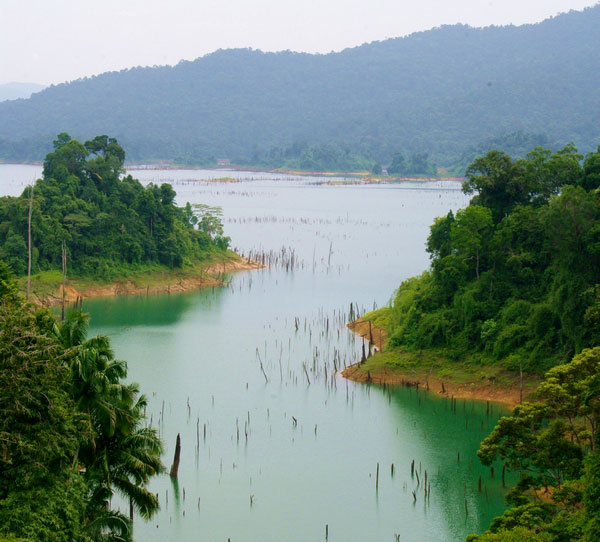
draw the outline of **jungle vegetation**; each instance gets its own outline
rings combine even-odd
[[[495,518],[487,532],[480,536],[467,536],[467,542],[508,542],[515,541],[546,542],[593,542],[600,539],[600,462],[598,425],[600,421],[600,347],[583,350],[568,363],[557,366],[547,372],[532,401],[517,405],[510,416],[502,417],[493,431],[481,444],[478,455],[484,465],[491,465],[496,458],[503,462],[504,467],[519,474],[519,482],[506,495],[508,509],[502,516]]]
[[[0,257],[18,275],[26,274],[28,258],[28,212],[30,195],[32,199],[31,229],[32,235],[32,273],[50,269],[62,269],[62,243],[66,247],[69,272],[74,275],[108,279],[126,269],[146,264],[175,268],[206,260],[216,253],[221,253],[228,248],[229,238],[223,235],[223,230],[217,210],[202,205],[179,207],[175,204],[175,192],[169,184],[144,186],[130,175],[123,176],[125,152],[115,139],[104,135],[81,143],[62,132],[54,141],[54,149],[44,160],[43,177],[26,189],[20,197],[0,197]]]
[[[395,294],[390,308],[383,309],[376,315],[387,328],[390,346],[416,350],[440,348],[449,359],[467,359],[480,364],[501,364],[509,369],[543,373],[555,365],[566,362],[584,349],[598,345],[600,326],[600,203],[597,189],[600,185],[600,150],[583,157],[571,144],[554,153],[538,146],[524,158],[514,160],[504,152],[492,151],[474,161],[467,169],[463,190],[473,196],[468,207],[436,219],[431,228],[426,247],[431,259],[431,268],[419,276],[404,281]]]
[[[149,479],[164,470],[161,460],[162,445],[155,430],[146,426],[144,415],[146,400],[135,384],[126,384],[127,364],[115,358],[106,336],[87,337],[88,316],[79,312],[71,312],[64,322],[59,322],[48,309],[34,309],[19,298],[12,273],[4,261],[0,263],[0,540],[27,542],[65,542],[132,541],[132,518],[135,513],[149,519],[158,508],[157,496],[145,488]],[[114,495],[121,495],[125,512],[110,506]]]

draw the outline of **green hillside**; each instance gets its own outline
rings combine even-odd
[[[541,144],[557,149],[572,141],[584,154],[600,144],[600,41],[596,37],[600,22],[600,5],[580,12],[573,11],[534,25],[474,28],[458,24],[323,55],[288,52],[266,53],[249,49],[220,50],[191,62],[183,61],[172,67],[135,68],[52,86],[26,100],[0,103],[0,160],[41,159],[49,150],[47,142],[64,130],[82,141],[102,132],[115,136],[127,149],[131,160],[168,159],[184,162],[211,163],[217,158],[228,158],[237,163],[276,166],[292,163],[299,166],[347,169],[391,162],[395,153],[426,153],[438,165],[461,168],[469,164],[473,157],[496,146],[518,156],[527,148]]]
[[[478,364],[500,364],[509,369],[542,373],[556,364],[565,362],[584,348],[598,346],[600,291],[597,280],[600,275],[600,209],[597,190],[600,185],[600,149],[584,158],[571,146],[554,153],[537,147],[523,159],[514,160],[501,151],[491,151],[468,166],[463,191],[474,195],[468,207],[435,219],[426,245],[431,258],[431,268],[420,276],[408,279],[399,286],[390,308],[380,309],[378,316],[386,324],[391,346],[412,350],[441,349],[449,359],[468,359]]]

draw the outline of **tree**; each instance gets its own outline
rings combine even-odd
[[[565,186],[560,195],[553,197],[550,202],[545,215],[545,225],[552,248],[556,251],[557,257],[563,266],[570,270],[597,270],[600,262],[600,251],[597,246],[600,241],[600,230],[597,219],[600,211],[597,198],[593,193],[587,192],[580,186]]]
[[[598,489],[600,470],[596,441],[600,407],[600,347],[582,351],[569,362],[551,369],[537,391],[538,402],[517,404],[510,416],[501,418],[492,432],[481,444],[478,455],[484,464],[489,465],[496,459],[502,460],[508,469],[520,472],[520,481],[507,495],[507,501],[514,506],[492,522],[489,532],[503,534],[498,540],[511,540],[510,535],[522,527],[553,535],[552,540],[597,540],[600,530],[600,493]],[[541,500],[537,492],[544,487],[549,499]],[[495,540],[487,535],[471,540]]]
[[[448,256],[451,252],[451,227],[454,220],[454,214],[450,210],[445,217],[439,217],[434,220],[434,222],[430,228],[430,233],[427,240],[427,245],[426,249],[430,254],[430,259],[440,259]]]
[[[222,214],[222,208],[217,206],[211,206],[204,204],[193,204],[192,206],[195,216],[198,217],[198,229],[207,234],[212,238],[223,235]]]
[[[0,255],[18,275],[25,273],[27,264],[28,214],[26,209],[31,208],[32,273],[42,270],[60,268],[63,241],[67,244],[69,252],[69,268],[75,276],[91,276],[107,280],[114,274],[122,273],[125,267],[154,262],[175,268],[205,260],[212,253],[218,253],[227,248],[228,241],[222,232],[222,225],[214,210],[207,215],[203,227],[209,234],[194,228],[193,208],[177,208],[174,189],[168,184],[144,186],[130,175],[121,179],[124,151],[114,138],[102,135],[82,144],[61,133],[55,143],[55,150],[47,155],[43,178],[36,181],[34,194],[28,187],[19,197],[0,198]]]
[[[28,253],[27,246],[24,239],[19,233],[9,232],[6,238],[4,245],[1,250],[0,254],[3,259],[13,270],[17,275],[21,275],[25,273],[27,269],[27,259]]]
[[[472,204],[486,207],[491,210],[494,223],[497,223],[509,213],[515,205],[528,202],[530,189],[523,183],[522,174],[522,164],[513,162],[509,156],[500,151],[492,150],[483,157],[476,159],[467,169],[465,175],[467,179],[463,184],[463,193],[468,194],[475,194],[471,201]]]
[[[482,252],[485,248],[489,240],[493,225],[491,212],[488,208],[476,205],[471,205],[464,209],[457,211],[455,220],[451,223],[450,234],[453,249],[457,255],[464,262],[470,260],[474,260],[475,270],[475,275],[478,281],[480,277],[480,265]]]
[[[129,413],[130,419],[129,425],[125,430],[122,426],[118,433],[109,438],[103,445],[99,460],[94,463],[108,465],[105,482],[110,484],[124,497],[129,500],[131,509],[136,509],[145,520],[151,518],[158,509],[159,505],[156,495],[146,488],[150,478],[164,472],[165,468],[160,459],[163,449],[161,441],[158,437],[155,429],[143,426],[143,413],[147,403],[145,398],[142,394],[131,408]]]
[[[585,487],[583,498],[583,502],[588,520],[584,530],[584,542],[592,542],[600,540],[600,454],[596,452],[588,456],[586,460]]]
[[[538,395],[552,410],[553,416],[562,418],[566,421],[568,431],[582,449],[589,449],[594,453],[597,449],[597,439],[598,425],[600,421],[600,346],[592,349],[587,349],[575,356],[570,363],[557,366],[551,369],[546,375],[546,379],[538,388]]]
[[[84,142],[84,145],[88,151],[97,155],[101,155],[103,158],[108,159],[114,156],[122,166],[125,160],[125,151],[118,143],[116,139],[105,135],[97,136],[92,140]]]
[[[494,532],[486,533],[480,536],[470,535],[467,538],[467,542],[553,542],[550,534],[544,532],[540,533],[530,528],[520,526],[510,530],[504,529]]]
[[[44,161],[43,174],[45,178],[49,178],[53,177],[60,181],[65,181],[68,175],[71,174],[78,177],[82,175],[86,159],[89,153],[83,144],[71,139],[66,133],[60,134],[55,142],[55,151],[47,155]]]
[[[29,195],[28,218],[28,256],[27,275],[27,279],[26,300],[29,300],[31,280],[32,251],[31,234],[31,222],[33,206],[33,185],[29,189]]]
[[[125,384],[126,363],[115,360],[107,337],[87,337],[88,315],[72,311],[62,326],[46,308],[34,312],[14,295],[7,266],[0,262],[0,277],[7,286],[0,302],[0,460],[0,535],[44,542],[131,541],[131,519],[109,507],[115,491],[129,499],[131,509],[149,519],[158,508],[158,498],[145,487],[150,479],[164,470],[161,460],[162,445],[155,430],[145,426],[146,398],[140,394],[136,384]]]
[[[582,175],[582,168],[580,162],[583,158],[577,151],[572,143],[555,153],[547,149],[536,147],[526,155],[526,159],[519,161],[522,169],[522,184],[527,187],[530,192],[528,199],[535,205],[547,204],[551,196],[558,194],[561,187],[565,185],[574,185],[579,183]]]
[[[388,173],[397,175],[401,175],[405,174],[406,170],[406,158],[402,152],[396,152],[393,156],[392,161],[388,167]]]
[[[152,190],[148,186],[148,188],[139,192],[135,204],[136,210],[146,223],[150,237],[153,236],[154,225],[157,217],[158,205],[156,199]]]
[[[16,301],[18,289],[14,279],[14,275],[11,269],[4,261],[0,260],[0,302],[7,302]]]
[[[66,542],[79,539],[85,506],[85,489],[73,468],[73,460],[81,439],[87,438],[88,434],[73,406],[67,387],[69,355],[53,337],[46,335],[44,326],[40,326],[40,315],[34,315],[24,306],[6,301],[0,304],[0,417],[0,537],[10,534],[48,542]]]
[[[121,381],[127,374],[126,363],[115,359],[107,336],[98,336],[87,339],[89,315],[76,311],[70,311],[61,326],[55,324],[55,334],[65,349],[73,352],[71,367],[71,377],[72,395],[78,409],[83,413],[91,431],[92,438],[91,447],[96,448],[94,431],[102,431],[110,436],[114,435],[119,421],[127,417],[122,412],[122,401],[126,404],[133,401],[132,393]]]
[[[95,155],[95,158],[91,158],[87,160],[85,167],[86,172],[97,186],[99,191],[104,193],[107,196],[113,193],[118,184],[120,174],[124,172],[123,167],[125,156],[125,150],[118,144],[116,139],[103,135],[83,143],[88,152]]]
[[[597,190],[600,186],[600,146],[599,144],[597,151],[589,153],[586,157],[583,168],[583,177],[581,180],[581,186],[586,190]]]
[[[57,137],[53,142],[53,147],[55,151],[62,147],[71,141],[72,139],[69,134],[65,132],[62,132],[57,135]]]
[[[125,385],[122,381],[127,375],[126,362],[115,360],[107,337],[98,336],[87,339],[89,316],[72,310],[63,325],[54,329],[63,346],[74,354],[71,369],[73,397],[78,410],[83,413],[91,435],[90,440],[82,444],[78,457],[86,467],[85,477],[90,491],[90,505],[93,510],[104,511],[115,489],[130,501],[131,505],[145,518],[150,518],[158,508],[158,501],[155,495],[145,488],[150,478],[162,472],[164,468],[160,460],[162,445],[155,430],[143,426],[146,398],[140,394],[136,384]]]
[[[413,153],[410,158],[408,164],[407,173],[412,174],[420,175],[431,174],[435,174],[435,166],[429,162],[429,155],[426,151],[422,153]]]

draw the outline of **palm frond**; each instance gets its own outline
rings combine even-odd
[[[94,542],[130,542],[132,539],[132,529],[131,521],[125,516],[119,512],[113,510],[105,509],[100,511],[99,515],[84,525],[82,531],[88,538]]]

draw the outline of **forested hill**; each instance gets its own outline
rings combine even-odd
[[[27,208],[30,208],[32,249],[31,264],[33,273],[62,267],[62,250],[65,250],[69,269],[76,275],[108,280],[128,270],[151,264],[171,268],[177,268],[205,261],[216,254],[224,254],[230,239],[224,236],[219,209],[200,204],[177,207],[175,203],[176,194],[169,184],[144,186],[130,175],[122,177],[125,152],[115,139],[103,135],[81,144],[62,132],[53,142],[54,151],[45,157],[42,179],[37,180],[32,190],[29,186],[20,197],[0,197],[0,258],[17,276],[27,273],[28,252],[27,243],[29,227]]]
[[[381,309],[377,314],[390,336],[390,345],[406,350],[440,349],[448,359],[473,361],[476,365],[500,365],[510,369],[542,373],[555,365],[566,362],[585,348],[598,346],[600,338],[600,152],[589,153],[584,161],[571,145],[555,153],[537,148],[524,159],[514,160],[504,153],[493,150],[474,161],[467,169],[463,191],[474,195],[468,207],[435,219],[426,247],[431,257],[431,269],[420,276],[403,281],[395,294],[391,308]]]
[[[288,52],[268,53],[252,50],[220,50],[191,62],[183,61],[173,67],[135,68],[53,86],[27,99],[0,103],[0,159],[41,159],[55,135],[65,130],[81,141],[100,133],[112,134],[127,148],[130,160],[166,159],[207,161],[216,158],[259,163],[273,156],[303,152],[308,146],[327,145],[386,164],[397,151],[427,153],[440,165],[452,165],[475,149],[481,152],[491,138],[518,132],[538,137],[543,144],[559,147],[571,141],[584,153],[600,144],[600,39],[600,5],[582,11],[563,14],[534,25],[474,28],[458,24],[323,55]],[[513,155],[516,149],[502,147]]]

